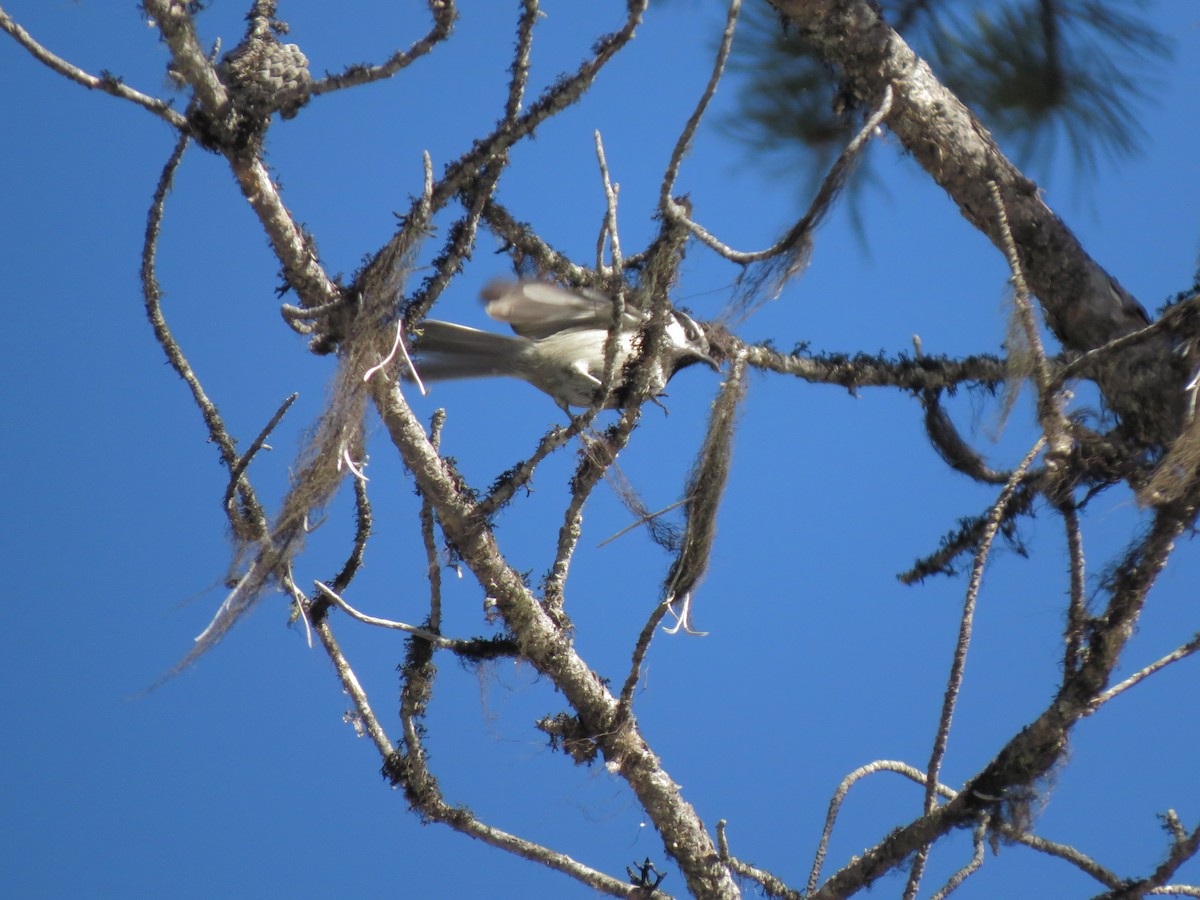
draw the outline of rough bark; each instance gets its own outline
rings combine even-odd
[[[949,195],[965,217],[1000,249],[1004,250],[996,207],[988,183],[999,186],[1025,278],[1041,305],[1048,326],[1067,351],[1085,352],[1145,327],[1151,321],[1142,305],[1086,253],[1076,237],[1044,201],[1038,187],[1007,159],[975,115],[938,80],[930,68],[882,18],[877,7],[862,0],[769,0],[821,60],[836,69],[850,95],[867,108],[874,108],[888,83],[896,94],[886,124],[913,157]],[[1096,378],[1108,404],[1121,418],[1129,435],[1144,444],[1162,446],[1179,434],[1184,412],[1183,384],[1187,381],[1167,338],[1162,336],[1126,350]]]

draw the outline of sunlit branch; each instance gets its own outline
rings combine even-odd
[[[86,72],[51,52],[35,40],[0,7],[0,28],[8,33],[37,59],[55,71],[89,89],[99,90],[116,97],[136,103],[164,120],[181,131],[187,131],[187,120],[183,115],[173,109],[170,103],[144,94],[126,85],[116,76],[106,73],[98,77]]]
[[[850,790],[858,781],[877,772],[890,771],[904,776],[922,786],[927,785],[927,776],[917,768],[901,761],[889,760],[878,760],[857,769],[847,775],[839,785],[830,801],[821,837],[816,851],[805,893],[806,897],[816,891],[822,869],[835,824],[843,803]],[[935,789],[939,795],[948,798],[957,796],[956,792],[943,784],[935,784]]]
[[[617,222],[618,185],[614,185],[611,180],[600,131],[596,130],[594,134],[597,159],[603,185],[606,213],[597,246],[596,271],[603,274],[610,274],[616,279],[620,279],[623,265]],[[605,265],[603,252],[606,240],[610,248],[611,268]],[[613,317],[619,322],[622,314],[618,311]]]
[[[1090,704],[1089,714],[1168,665],[1186,658],[1200,650],[1200,632],[1193,639],[1130,676],[1118,684],[1100,694]]]
[[[1070,590],[1064,646],[1064,672],[1071,673],[1078,669],[1087,620],[1085,563],[1082,532],[1080,526],[1077,507],[1067,498],[1057,506],[1064,520],[1070,564]]]
[[[369,625],[402,631],[420,638],[440,648],[452,650],[464,642],[450,639],[421,628],[404,623],[378,618],[364,614],[353,608],[338,594],[318,579],[314,583],[320,594],[356,620]]]
[[[682,160],[691,147],[696,132],[725,72],[731,49],[734,33],[741,8],[741,0],[730,0],[724,29],[709,80],[696,106],[677,140],[664,174],[660,189],[659,210],[664,216],[671,214],[674,204],[671,195],[674,190]]]
[[[223,506],[231,522],[235,524],[240,521],[233,506],[234,497],[243,475],[259,450],[263,448],[267,439],[300,395],[293,392],[281,405],[244,453],[240,455],[230,472],[230,477],[223,500]]]
[[[1070,453],[1071,445],[1069,425],[1063,410],[1063,397],[1055,386],[1039,332],[1029,288],[1026,282],[1018,250],[1010,226],[1007,211],[998,185],[992,181],[989,186],[997,215],[999,240],[1010,267],[1014,289],[1014,300],[1026,343],[1033,357],[1038,419],[1047,440],[1048,450],[1046,464],[1052,478],[1058,476]]]
[[[642,675],[643,664],[658,625],[670,610],[670,599],[664,599],[655,608],[644,625],[635,643],[629,672],[622,687],[619,699],[622,718],[631,709],[634,693]]]
[[[213,64],[199,42],[187,4],[165,0],[142,0],[142,5],[160,31],[171,52],[175,68],[195,92],[198,100],[214,117],[224,115],[229,103],[229,94],[217,73]]]
[[[943,900],[960,887],[968,878],[982,867],[985,857],[986,847],[985,840],[988,828],[986,822],[980,822],[973,831],[973,853],[972,858],[967,864],[951,875],[943,887],[930,896],[930,900]]]
[[[1014,471],[989,512],[980,543],[975,556],[960,622],[960,626],[944,700],[926,776],[926,792],[924,810],[927,815],[933,811],[936,803],[938,778],[948,743],[950,728],[961,689],[967,655],[973,631],[974,615],[986,563],[1013,493],[1024,477],[1026,472],[1047,443],[1046,438],[1041,436]],[[914,898],[920,884],[929,849],[926,843],[915,855],[905,893],[906,898]]]
[[[890,89],[885,91],[879,104],[830,169],[807,212],[775,245],[760,251],[742,252],[728,247],[691,218],[684,207],[669,197],[662,200],[664,217],[682,224],[702,243],[727,260],[742,265],[782,259],[782,269],[766,268],[752,279],[743,302],[748,308],[761,282],[773,281],[772,291],[776,294],[785,281],[805,265],[814,229],[832,207],[859,155],[891,110],[892,97]]]
[[[311,90],[313,94],[322,94],[388,78],[427,54],[439,43],[449,38],[458,15],[454,0],[427,0],[427,5],[434,22],[429,32],[415,42],[406,50],[397,52],[383,64],[377,66],[365,65],[354,65],[337,74],[329,74],[313,83]]]
[[[718,851],[721,861],[740,877],[751,879],[761,886],[767,896],[782,898],[786,900],[801,900],[803,895],[789,888],[780,879],[768,872],[743,862],[730,854],[726,832],[727,823],[724,818],[716,823],[717,843]]]

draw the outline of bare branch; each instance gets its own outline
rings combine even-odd
[[[741,0],[730,0],[726,21],[711,75],[698,103],[677,140],[664,174],[660,189],[659,210],[664,217],[677,211],[677,205],[672,197],[682,160],[691,147],[695,134],[724,74],[732,45],[733,36],[741,8]]]
[[[986,525],[974,561],[960,622],[960,628],[934,744],[927,770],[926,781],[925,814],[932,812],[936,803],[938,777],[947,746],[954,712],[961,689],[967,654],[971,639],[975,609],[986,563],[1013,493],[1024,478],[1026,472],[1046,444],[1044,436],[1037,441],[1014,471],[989,512]],[[916,897],[929,849],[927,845],[919,850],[915,856],[905,894],[906,898]]]
[[[1010,267],[1014,289],[1014,297],[1025,340],[1033,356],[1037,401],[1038,417],[1048,444],[1047,466],[1052,480],[1058,476],[1070,453],[1071,446],[1069,425],[1063,410],[1062,395],[1055,387],[1035,318],[1017,247],[1012,234],[1004,201],[997,183],[991,182],[990,187],[997,214],[1000,242]]]
[[[505,111],[505,122],[515,123],[521,111],[523,98],[528,83],[534,24],[541,15],[539,0],[522,0],[522,11],[519,19],[517,41],[513,61],[510,68],[511,77]]]
[[[621,278],[623,263],[617,225],[617,196],[619,187],[611,182],[600,131],[596,130],[594,134],[597,158],[600,170],[606,203],[606,215],[597,249],[596,271],[602,274],[610,274],[616,279]],[[611,250],[611,271],[604,265],[603,250],[606,236]],[[614,319],[619,325],[624,310],[614,311]]]
[[[944,886],[932,895],[930,900],[943,900],[960,887],[965,880],[981,868],[984,861],[986,848],[984,840],[987,832],[987,822],[980,822],[976,827],[973,833],[973,845],[974,851],[971,861],[952,875]]]
[[[365,480],[356,478],[354,480],[356,527],[352,548],[343,566],[331,582],[334,591],[344,591],[354,578],[362,564],[365,554],[366,544],[371,534],[373,518]],[[320,622],[327,611],[328,606],[320,597],[310,604],[309,613],[314,622]]]
[[[439,634],[404,623],[378,618],[361,613],[352,607],[337,593],[317,579],[314,583],[320,594],[353,618],[368,625],[397,630],[413,635],[438,647],[452,650],[464,642],[443,637]]]
[[[1097,897],[1096,900],[1138,900],[1147,893],[1186,893],[1192,896],[1200,896],[1200,889],[1189,886],[1173,886],[1173,890],[1166,890],[1166,883],[1182,865],[1194,857],[1200,849],[1200,826],[1188,834],[1173,834],[1167,858],[1155,870],[1151,875],[1132,883],[1128,882],[1118,888]],[[1167,816],[1174,817],[1174,812],[1170,811]]]
[[[1080,527],[1077,507],[1069,501],[1057,505],[1063,517],[1070,561],[1070,598],[1068,607],[1063,668],[1068,673],[1076,671],[1080,663],[1080,654],[1087,620],[1085,563],[1082,533]]]
[[[259,450],[263,448],[267,439],[299,396],[299,393],[292,393],[281,405],[257,436],[245,453],[240,455],[230,472],[230,478],[223,500],[223,505],[230,520],[236,529],[239,519],[233,507],[234,496],[244,473]]]
[[[591,85],[600,71],[633,37],[648,4],[648,0],[629,0],[626,21],[617,31],[601,38],[596,42],[593,55],[582,63],[575,73],[561,78],[543,93],[528,110],[514,121],[504,120],[494,132],[475,143],[474,147],[449,167],[434,191],[433,209],[440,209],[489,161],[535,131],[541,123],[576,102]]]
[[[187,120],[183,115],[173,109],[170,102],[151,97],[125,85],[118,77],[104,72],[100,77],[94,76],[68,62],[45,48],[34,39],[0,7],[0,28],[8,33],[37,59],[55,71],[89,89],[102,91],[116,97],[136,103],[159,117],[181,131],[187,131]]]
[[[393,745],[378,720],[358,679],[342,651],[327,620],[315,625],[314,629],[322,645],[333,664],[338,677],[347,695],[351,698],[364,731],[371,739],[382,757],[386,760],[394,751]]]
[[[733,872],[742,877],[751,879],[760,885],[767,896],[783,898],[787,900],[800,900],[802,894],[789,888],[779,879],[765,870],[759,869],[741,861],[730,854],[726,834],[727,820],[721,819],[716,824],[718,849],[721,861],[727,865]]]
[[[1001,824],[997,827],[994,822],[992,826],[1006,837],[1032,849],[1061,859],[1072,864],[1108,888],[1116,887],[1124,883],[1116,874],[1100,865],[1090,857],[1071,846],[1058,843],[1024,832],[1016,832],[1009,826]]]
[[[1168,665],[1186,658],[1200,650],[1200,632],[1191,640],[1130,676],[1118,684],[1100,694],[1090,704],[1089,714]]]
[[[632,707],[633,696],[642,675],[642,667],[658,625],[670,609],[671,600],[667,598],[657,605],[645,623],[635,643],[629,672],[622,687],[619,699],[622,718],[628,714]]]
[[[551,454],[563,446],[581,431],[578,421],[574,421],[566,427],[555,426],[542,437],[532,454],[499,477],[488,496],[483,499],[479,505],[480,513],[485,519],[489,519],[509,502],[516,492],[526,485],[532,477],[538,465]]]
[[[883,94],[878,106],[831,167],[807,212],[775,245],[762,251],[742,252],[732,250],[688,216],[684,207],[668,197],[664,201],[664,217],[681,223],[700,241],[722,257],[740,265],[776,261],[751,277],[742,299],[743,310],[748,311],[763,285],[770,282],[769,295],[777,295],[786,281],[806,266],[814,230],[831,208],[860,154],[891,110],[892,96],[888,88]]]
[[[505,207],[493,198],[489,198],[484,207],[483,215],[492,231],[510,247],[518,258],[531,260],[538,272],[555,274],[563,281],[570,284],[587,284],[593,276],[586,268],[578,265],[543,241],[527,224],[518,222]]]
[[[851,789],[859,780],[878,772],[888,771],[900,774],[923,786],[927,784],[927,776],[915,767],[903,762],[891,760],[880,760],[858,768],[846,776],[839,785],[830,801],[822,834],[815,856],[808,883],[805,892],[806,896],[813,894],[816,890],[834,827],[843,802]],[[956,792],[944,785],[935,784],[935,788],[939,795],[951,799],[957,796]]]
[[[427,34],[416,41],[405,51],[398,51],[386,62],[377,66],[359,65],[351,66],[339,74],[328,74],[323,78],[313,83],[312,94],[322,94],[389,78],[431,51],[437,44],[449,38],[458,15],[454,0],[426,0],[434,24]]]
[[[612,896],[637,898],[643,895],[640,889],[581,863],[571,857],[486,824],[464,807],[452,807],[445,802],[436,779],[428,769],[420,731],[416,722],[418,712],[423,712],[423,703],[416,698],[429,696],[431,686],[428,680],[432,673],[407,664],[407,675],[401,712],[406,750],[403,754],[395,753],[385,756],[385,773],[404,788],[409,802],[426,819],[446,824],[455,830],[492,846],[560,872],[598,891]]]
[[[1043,307],[1049,327],[1068,350],[1087,351],[1145,327],[1150,321],[1143,307],[1086,253],[1076,238],[1044,202],[1036,186],[1006,159],[981,123],[935,77],[929,67],[883,19],[878,6],[863,0],[769,0],[822,61],[836,68],[847,90],[861,103],[874,107],[888,87],[895,91],[895,108],[887,123],[906,148],[957,204],[964,215],[999,247],[1003,246],[988,185],[994,181],[1002,194],[1025,277]],[[1160,340],[1151,340],[1127,353],[1099,374],[1100,389],[1131,433],[1147,443],[1162,445],[1179,433],[1184,407],[1181,373],[1162,361],[1169,358],[1169,348]]]

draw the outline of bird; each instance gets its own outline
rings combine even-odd
[[[429,381],[498,376],[522,379],[552,397],[562,407],[588,407],[597,401],[603,378],[606,346],[614,323],[614,298],[589,288],[565,288],[544,280],[492,281],[481,293],[487,314],[494,319],[509,324],[515,334],[511,336],[437,320],[423,320],[413,346],[417,375]],[[651,371],[650,397],[660,396],[668,381],[681,369],[700,362],[719,370],[705,328],[684,312],[672,308],[668,314],[662,352]],[[627,302],[622,317],[611,392],[605,405],[609,408],[621,408],[630,400],[625,368],[639,345],[641,333],[651,317],[648,310]]]

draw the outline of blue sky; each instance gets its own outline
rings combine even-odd
[[[8,896],[587,896],[577,884],[416,818],[379,776],[376,751],[342,720],[349,706],[325,657],[286,625],[286,602],[273,595],[197,666],[148,695],[143,692],[183,655],[219,603],[230,550],[220,506],[226,478],[199,418],[148,329],[136,280],[147,205],[175,136],[147,112],[57,77],[5,37],[0,43],[3,192],[0,243],[10,334],[3,367],[8,643],[0,668],[6,684],[0,892]],[[893,578],[964,516],[984,511],[995,495],[946,470],[924,439],[917,402],[889,391],[847,392],[761,374],[750,383],[709,575],[697,595],[696,621],[709,637],[657,637],[636,708],[647,737],[710,827],[727,818],[733,852],[803,887],[830,795],[844,774],[877,758],[927,763],[966,584],[958,579],[905,589]],[[885,191],[866,192],[860,235],[843,207],[822,227],[808,274],[737,329],[742,338],[835,351],[907,351],[916,332],[928,353],[998,352],[1007,313],[1004,260],[887,136],[869,151]],[[315,99],[296,120],[273,126],[268,154],[292,211],[314,233],[330,271],[348,274],[386,240],[419,184],[423,149],[439,171],[500,115],[516,4],[465,3],[453,41],[390,82]],[[250,474],[267,502],[278,502],[300,437],[321,408],[332,365],[282,325],[274,292],[277,264],[222,160],[192,147],[168,204],[159,262],[166,317],[234,433],[247,443],[292,390],[302,396]],[[627,253],[649,239],[661,168],[705,81],[723,10],[697,0],[678,0],[652,12],[634,44],[602,74],[590,96],[515,150],[500,199],[581,263],[592,259],[604,208],[592,145],[599,128],[620,194],[621,237]],[[600,768],[580,770],[549,749],[531,723],[563,706],[530,668],[501,663],[475,674],[444,658],[428,725],[432,762],[449,802],[468,804],[481,818],[614,874],[647,855],[663,867],[663,849],[623,784]],[[1161,1],[1147,11],[1176,44],[1138,109],[1146,137],[1140,154],[1080,174],[1066,157],[1027,171],[1093,255],[1150,309],[1192,282],[1200,223],[1196,84],[1200,82],[1200,14],[1192,3]],[[1148,873],[1165,852],[1157,814],[1173,807],[1190,829],[1200,818],[1200,784],[1187,766],[1200,735],[1195,709],[1200,670],[1191,660],[1165,672],[1076,729],[1069,766],[1054,776],[1037,830],[1089,853],[1124,876]],[[943,780],[957,787],[1045,705],[1056,684],[1067,578],[1061,526],[1045,511],[1023,527],[1033,558],[1001,553],[990,566]],[[567,597],[580,652],[603,677],[623,680],[633,639],[656,602],[669,559],[637,534],[598,549],[629,517],[604,488],[591,499]],[[740,249],[774,241],[807,202],[795,187],[723,136],[713,115],[679,176],[703,223]],[[551,401],[519,382],[445,384],[412,403],[422,417],[448,409],[443,448],[480,487],[523,456],[560,413]],[[3,7],[47,47],[95,74],[107,68],[141,91],[165,95],[165,49],[129,3],[16,0]],[[350,601],[375,616],[419,618],[423,564],[411,486],[377,428],[368,449],[378,527]],[[421,3],[357,3],[333,14],[330,4],[296,0],[280,9],[317,73],[384,57],[428,28]],[[652,509],[678,499],[718,379],[697,367],[672,382],[668,417],[651,408],[620,463]],[[537,579],[548,565],[575,455],[563,451],[538,473],[533,494],[502,515],[497,534],[513,565]],[[1129,672],[1166,653],[1195,633],[1195,548],[1185,540],[1154,594],[1126,657]],[[884,774],[854,788],[834,837],[826,873],[920,811],[920,789]],[[535,43],[532,85],[547,85],[618,23],[624,4],[549,3]],[[1043,896],[1090,896],[1097,888],[1065,864],[1005,846],[959,896],[1006,897],[1037,884]],[[392,735],[400,640],[343,620],[337,633]],[[958,422],[999,465],[1014,465],[1034,438],[1027,404],[1000,430],[994,402],[965,395],[952,406]],[[1084,530],[1092,582],[1145,521],[1125,491],[1095,501]],[[675,298],[705,319],[729,301],[734,270],[693,247]],[[483,325],[476,291],[506,268],[485,235],[467,271],[436,307],[439,317]],[[299,580],[330,577],[349,546],[351,507],[340,497],[312,541]],[[448,634],[486,633],[478,585],[449,577],[445,598]],[[214,0],[200,20],[204,38],[238,42],[245,4]],[[939,843],[925,885],[930,892],[971,855],[966,834]],[[731,81],[716,99],[718,115],[736,100]],[[1178,880],[1200,881],[1195,861]],[[677,872],[662,887],[683,892]]]

